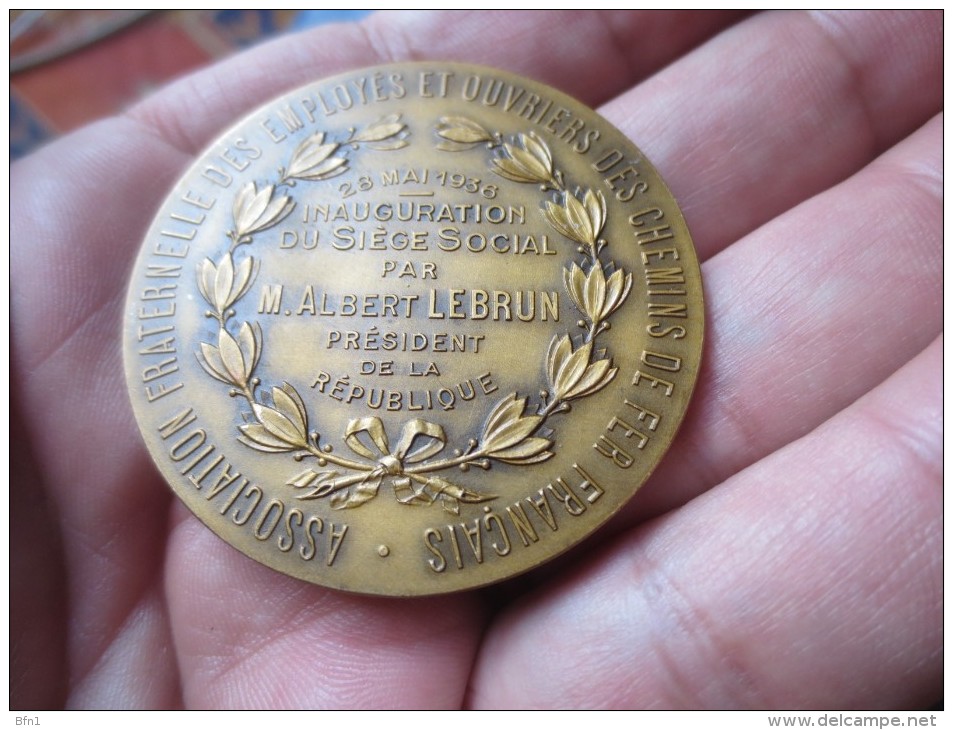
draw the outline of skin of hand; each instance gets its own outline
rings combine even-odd
[[[511,12],[377,13],[360,24],[322,28],[264,45],[179,81],[125,113],[66,136],[13,166],[11,186],[11,708],[925,708],[942,696],[941,362],[942,358],[942,12],[786,12],[743,16],[719,13]],[[223,128],[267,100],[319,77],[374,63],[425,58],[480,62],[536,78],[591,104],[639,145],[666,179],[686,215],[703,267],[708,322],[703,371],[688,417],[668,456],[636,498],[597,536],[542,570],[492,589],[429,599],[371,599],[306,585],[256,564],[222,542],[179,505],[152,466],[127,403],[119,342],[126,277],[151,217],[182,170]]]

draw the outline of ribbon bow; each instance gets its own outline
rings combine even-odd
[[[445,432],[440,425],[421,419],[414,419],[405,423],[395,448],[392,451],[381,419],[375,416],[350,420],[344,435],[345,444],[355,453],[376,462],[376,466],[361,477],[353,495],[340,496],[349,503],[339,506],[355,506],[354,501],[364,502],[376,495],[384,478],[390,476],[398,501],[405,504],[430,503],[434,500],[425,490],[429,480],[405,473],[405,465],[419,463],[440,452],[446,445]],[[341,486],[355,477],[338,481]]]
[[[442,427],[422,419],[413,419],[403,425],[397,444],[392,450],[382,421],[377,416],[350,420],[344,434],[344,442],[354,453],[372,462],[365,468],[360,468],[359,473],[341,476],[337,471],[316,472],[309,469],[288,482],[296,487],[313,489],[303,499],[330,497],[331,508],[342,509],[358,507],[376,497],[385,478],[390,478],[398,503],[414,505],[429,505],[439,499],[447,511],[459,514],[459,503],[478,503],[496,498],[455,484],[439,476],[425,476],[422,472],[446,467],[442,461],[414,471],[408,467],[423,462],[446,448],[446,436]]]
[[[377,461],[378,465],[371,474],[375,476],[404,476],[404,464],[411,464],[421,462],[441,451],[446,444],[446,437],[442,426],[420,419],[414,419],[405,423],[396,447],[391,451],[385,429],[380,418],[376,416],[350,420],[345,432],[345,442],[352,451],[366,458]],[[366,434],[379,453],[377,453],[362,441],[361,437]],[[414,449],[414,442],[419,439],[420,443]]]

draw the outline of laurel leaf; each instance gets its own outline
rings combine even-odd
[[[615,376],[617,368],[610,368],[611,360],[605,359],[594,362],[586,368],[583,374],[568,393],[564,396],[565,400],[577,398],[593,394],[607,385]]]
[[[286,381],[284,381],[280,389],[294,401],[302,420],[306,422],[306,410],[304,402],[295,388],[291,384]]]
[[[564,195],[564,206],[567,222],[576,233],[573,240],[592,245],[595,240],[591,223],[586,209],[576,196],[568,193]]]
[[[289,214],[294,207],[294,203],[289,196],[282,196],[272,200],[267,207],[256,221],[254,226],[248,230],[248,233],[257,232],[263,230],[276,224]]]
[[[296,149],[293,155],[293,159],[298,158],[307,153],[308,150],[323,145],[325,134],[323,131],[318,131],[301,142]]]
[[[537,183],[544,182],[529,173],[514,160],[506,157],[497,157],[492,160],[496,172],[503,177],[516,182],[525,183]]]
[[[230,306],[245,295],[253,283],[254,277],[257,272],[257,261],[251,256],[247,256],[238,266],[235,271],[234,282],[230,292],[228,304],[225,306]]]
[[[290,444],[295,442],[299,436],[299,432],[294,423],[276,409],[257,403],[253,404],[254,413],[259,422],[269,433],[285,442]]]
[[[272,388],[272,396],[277,410],[295,425],[296,432],[300,435],[307,436],[307,416],[305,406],[296,390],[287,382],[281,387]]]
[[[522,458],[518,460],[506,459],[499,459],[501,461],[519,466],[523,466],[545,462],[555,455],[552,451],[546,450],[532,457]]]
[[[304,501],[321,498],[328,495],[325,491],[323,494],[321,489],[314,489],[304,493],[296,495],[296,499]]]
[[[342,157],[333,157],[323,161],[316,165],[298,174],[293,176],[299,179],[311,181],[318,181],[332,177],[345,172],[347,160]]]
[[[591,355],[592,346],[591,342],[587,342],[563,359],[556,370],[553,385],[555,397],[559,400],[566,400],[573,397],[573,390],[585,374]]]
[[[545,169],[539,159],[526,149],[515,146],[509,146],[507,150],[518,167],[522,169],[528,178],[533,180],[537,180],[541,182],[548,179],[548,170]]]
[[[367,144],[368,147],[375,150],[384,151],[388,151],[400,149],[409,146],[409,141],[402,139],[395,139],[393,140],[386,140],[378,142],[372,142]]]
[[[386,124],[372,125],[365,130],[357,134],[353,139],[359,142],[377,142],[399,134],[406,126],[399,123],[388,123]]]
[[[252,372],[257,368],[262,352],[262,339],[263,339],[261,327],[257,321],[252,324],[252,331],[254,342],[254,348],[250,371]]]
[[[242,386],[246,384],[247,380],[245,373],[246,369],[243,355],[237,341],[223,327],[219,331],[219,341],[218,350],[225,368],[231,379],[230,382],[238,386]]]
[[[502,145],[497,156],[492,161],[496,172],[506,178],[517,182],[541,184],[553,183],[553,175],[552,160],[547,147],[532,134],[528,135],[519,134],[515,143],[506,143]]]
[[[333,470],[318,472],[308,469],[298,475],[287,482],[288,485],[293,486],[299,489],[314,487],[308,492],[297,497],[300,499],[312,499],[321,498],[331,493],[337,485],[335,478],[340,472]]]
[[[258,358],[258,344],[255,337],[255,333],[251,325],[247,322],[243,322],[239,329],[237,341],[238,347],[241,352],[243,367],[243,376],[242,383],[246,382],[251,375],[255,364]]]
[[[632,273],[624,274],[623,269],[617,269],[609,278],[607,282],[607,294],[605,306],[601,318],[604,319],[613,313],[624,301],[627,297],[631,289],[632,283]]]
[[[443,151],[455,152],[472,149],[479,143],[461,143],[445,140],[437,143],[436,148]]]
[[[378,142],[399,135],[406,129],[406,125],[400,122],[401,114],[395,113],[381,118],[377,120],[360,132],[353,136],[352,140],[358,142]]]
[[[330,504],[333,509],[348,509],[357,507],[369,501],[377,496],[383,476],[369,477],[369,479],[356,485],[352,488],[338,492],[330,499]]]
[[[307,448],[306,434],[302,434],[288,418],[274,409],[259,403],[253,403],[252,408],[259,423],[269,434],[282,443],[290,450]]]
[[[214,303],[219,313],[223,312],[229,305],[229,297],[234,281],[234,271],[232,258],[230,253],[225,253],[217,268],[214,284]]]
[[[604,197],[601,191],[594,193],[592,189],[588,189],[585,194],[583,199],[592,235],[592,244],[598,239],[603,229],[606,217],[606,205]]]
[[[251,448],[268,453],[282,453],[295,450],[294,446],[289,444],[282,439],[276,437],[260,424],[244,424],[239,426],[242,435],[238,437],[238,441]]]
[[[531,132],[527,135],[519,135],[519,139],[533,160],[533,169],[537,171],[541,176],[545,175],[547,178],[552,176],[552,155],[547,145],[537,137],[535,133]]]
[[[597,262],[591,268],[585,282],[584,300],[586,307],[586,311],[591,321],[597,321],[601,319],[602,312],[606,299],[606,279],[601,265]]]
[[[304,168],[317,163],[330,156],[337,144],[335,143],[324,144],[324,132],[318,132],[303,140],[296,149],[289,165],[289,171],[293,170],[297,167]]]
[[[464,150],[482,142],[492,141],[493,137],[490,132],[477,123],[465,117],[449,116],[440,119],[436,129],[437,135],[450,142],[460,144]],[[446,149],[439,144],[437,148]]]
[[[214,378],[222,382],[230,385],[234,384],[229,375],[225,367],[218,349],[211,344],[200,342],[201,354],[197,353],[197,358],[204,370]]]
[[[286,482],[287,485],[302,488],[308,487],[316,481],[319,473],[311,469],[307,469]]]
[[[335,143],[324,144],[325,133],[322,130],[313,134],[301,142],[296,149],[293,155],[293,160],[311,161],[311,155],[317,150],[321,150],[324,147],[333,146]]]
[[[256,223],[268,207],[271,201],[274,190],[274,185],[268,185],[258,192],[249,200],[247,204],[241,211],[240,216],[236,223],[239,234],[244,234],[252,232],[256,227]],[[249,183],[254,188],[254,183]]]
[[[324,132],[318,132],[305,139],[296,149],[289,164],[285,177],[290,178],[299,176],[314,166],[319,164],[327,158],[340,146],[336,143],[323,144]]]
[[[340,145],[334,143],[315,146],[307,150],[299,157],[296,156],[289,167],[289,176],[297,177],[325,161],[338,149]]]
[[[564,284],[574,304],[579,311],[584,314],[586,313],[584,291],[586,276],[582,269],[575,262],[568,268],[563,270],[563,274]]]
[[[482,439],[485,443],[486,439],[492,438],[497,431],[509,422],[518,418],[522,413],[525,407],[526,399],[518,399],[516,394],[512,393],[500,401],[491,412],[484,428]]]
[[[214,263],[209,258],[205,258],[198,268],[198,281],[200,292],[205,300],[211,306],[215,307],[215,302],[213,294],[214,290],[214,285],[217,271]]]
[[[562,235],[572,240],[582,243],[585,242],[579,240],[577,232],[568,219],[565,207],[561,205],[556,204],[551,201],[546,201],[544,213],[552,226]]]
[[[492,454],[492,458],[503,462],[517,464],[536,463],[550,458],[553,454],[547,451],[552,445],[552,441],[545,438],[536,437],[527,439],[516,445],[502,451]]]
[[[320,498],[328,495],[335,489],[336,483],[332,476],[338,473],[335,471],[331,471],[324,474],[319,480],[316,488],[309,493],[315,497]]]
[[[243,212],[249,205],[256,195],[257,191],[255,184],[250,181],[244,185],[236,196],[233,206],[233,219],[237,228],[240,227],[239,222],[242,218]]]
[[[555,336],[551,342],[547,358],[547,373],[551,387],[554,388],[557,381],[557,376],[566,361],[572,354],[572,344],[569,335],[564,335],[560,338]]]
[[[528,416],[523,415],[526,405],[526,398],[517,398],[515,392],[500,401],[491,413],[483,432],[480,442],[483,453],[494,459],[497,452],[505,450],[519,443],[531,435],[541,423],[542,417],[534,415]]]
[[[483,445],[488,456],[495,458],[498,451],[507,449],[523,441],[538,427],[542,419],[540,416],[527,416],[510,421],[502,425]]]

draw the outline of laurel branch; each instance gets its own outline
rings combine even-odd
[[[516,183],[538,184],[543,192],[552,191],[542,214],[555,231],[576,243],[583,258],[564,269],[564,285],[581,318],[578,323],[585,333],[574,338],[569,334],[553,337],[546,356],[547,387],[535,408],[516,393],[508,394],[495,405],[487,417],[481,434],[451,456],[435,458],[448,447],[443,426],[418,418],[405,422],[393,447],[381,419],[372,417],[350,419],[342,438],[352,455],[342,456],[310,426],[306,405],[293,385],[287,382],[265,389],[254,374],[262,354],[263,336],[258,322],[236,322],[234,305],[248,293],[257,275],[259,263],[251,254],[236,262],[236,248],[253,242],[255,235],[278,224],[293,210],[296,201],[284,191],[300,181],[323,181],[348,171],[348,152],[364,146],[381,151],[406,147],[408,132],[399,115],[389,115],[335,143],[322,132],[313,134],[298,145],[286,167],[279,168],[277,182],[260,188],[250,181],[237,193],[232,210],[233,228],[225,233],[232,244],[217,262],[206,258],[197,269],[199,291],[211,308],[205,314],[219,323],[214,342],[202,342],[196,356],[208,375],[230,387],[229,395],[243,398],[252,409],[239,429],[238,441],[259,452],[291,454],[296,461],[314,457],[320,470],[306,469],[286,482],[300,491],[299,500],[328,499],[332,509],[356,508],[375,498],[386,481],[392,488],[398,504],[429,505],[439,501],[445,510],[458,515],[461,503],[480,503],[497,498],[455,483],[435,474],[455,467],[465,472],[472,467],[489,469],[493,461],[517,465],[537,464],[554,456],[552,432],[544,427],[551,415],[569,410],[571,401],[594,394],[609,384],[618,372],[604,352],[595,350],[597,336],[609,327],[608,319],[623,303],[631,290],[632,276],[610,262],[604,264],[599,255],[607,244],[601,237],[606,217],[606,204],[602,192],[567,190],[547,145],[534,134],[517,134],[509,140],[464,117],[443,117],[436,126],[439,150],[462,151],[484,144],[493,152],[489,163],[494,173]]]

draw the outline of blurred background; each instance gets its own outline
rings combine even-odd
[[[155,89],[197,67],[281,34],[326,23],[357,20],[372,12],[365,10],[194,10],[161,11],[121,10],[10,10],[10,155],[15,160],[51,139],[94,120],[121,111]]]

